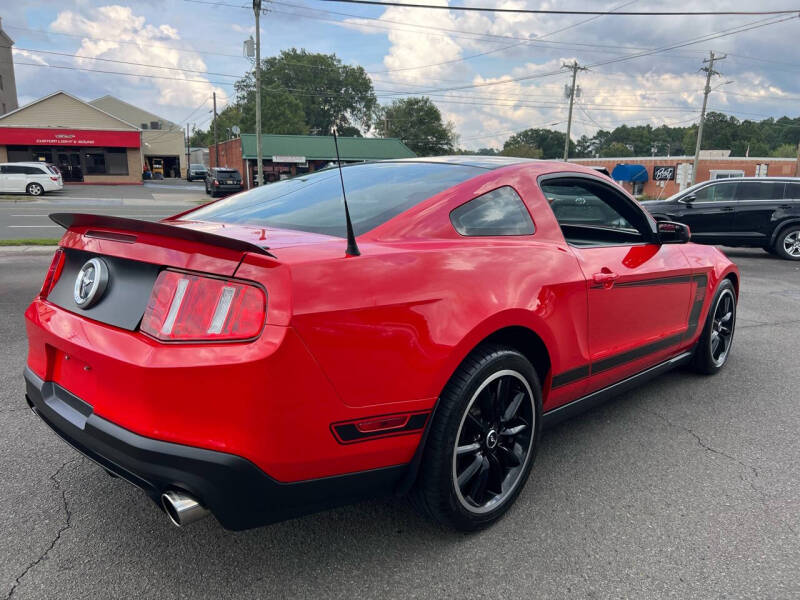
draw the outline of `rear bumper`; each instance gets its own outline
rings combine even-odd
[[[292,483],[277,482],[251,462],[236,455],[157,440],[136,434],[94,414],[92,407],[54,382],[44,381],[27,367],[24,374],[26,385],[26,398],[33,411],[58,435],[77,450],[109,471],[142,489],[156,501],[165,490],[181,490],[194,496],[215,515],[223,527],[232,530],[240,530],[263,525],[394,491],[408,468],[402,465]]]

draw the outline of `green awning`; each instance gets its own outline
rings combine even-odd
[[[262,134],[262,150],[265,160],[271,160],[273,156],[301,158],[308,160],[336,160],[336,154],[333,136],[287,135],[278,135]],[[393,138],[364,138],[347,137],[338,139],[341,159],[347,161],[396,159],[403,158],[412,158],[416,156],[401,140]],[[255,134],[241,134],[242,154],[245,159],[257,159],[256,138]]]

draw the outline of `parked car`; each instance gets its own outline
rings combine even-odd
[[[141,487],[180,526],[212,512],[225,528],[239,530],[384,493],[411,493],[416,505],[432,518],[464,531],[487,526],[507,512],[529,478],[542,428],[681,364],[710,375],[725,367],[733,340],[739,284],[739,270],[715,247],[691,245],[686,225],[654,221],[629,194],[591,169],[573,164],[505,158],[464,156],[357,164],[342,169],[352,227],[347,227],[339,169],[321,171],[260,187],[158,223],[95,214],[51,214],[67,230],[38,295],[26,311],[29,350],[25,374],[28,405],[60,436],[110,472]],[[564,220],[550,208],[548,196],[591,209],[583,223],[575,209]]]
[[[205,179],[205,187],[206,193],[214,197],[240,192],[243,188],[242,176],[238,170],[232,168],[222,167],[213,167],[209,169]]]
[[[693,242],[745,247],[759,247],[784,259],[800,260],[800,178],[764,177],[760,178],[749,177],[709,181],[697,184],[663,201],[648,201],[643,204],[657,220],[661,219],[682,222],[691,228]]]
[[[191,164],[187,172],[187,180],[190,182],[198,179],[205,180],[208,174],[207,168],[202,164]]]
[[[61,173],[58,168],[49,163],[37,162],[0,163],[0,192],[7,193],[26,193],[32,196],[40,196],[44,193],[63,189],[63,181]]]

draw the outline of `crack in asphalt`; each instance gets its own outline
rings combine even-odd
[[[46,558],[56,545],[61,538],[64,532],[68,530],[71,526],[71,522],[72,514],[69,508],[65,492],[57,478],[60,473],[70,464],[80,460],[79,458],[71,458],[62,464],[49,478],[53,484],[55,490],[60,492],[62,505],[65,515],[65,522],[58,530],[55,536],[43,553],[37,558],[29,564],[15,580],[8,594],[6,595],[5,600],[9,600],[14,596],[15,592],[21,581],[30,571]]]
[[[665,422],[670,427],[689,433],[695,440],[699,447],[706,451],[723,457],[737,464],[751,472],[754,478],[759,478],[759,471],[753,466],[748,464],[742,460],[713,447],[702,439],[695,431],[688,427],[677,424],[658,412],[642,407],[642,410],[659,418]],[[746,483],[757,496],[758,500],[765,512],[773,515],[793,534],[797,537],[798,533],[792,525],[779,516],[775,515],[768,507],[766,493],[756,485],[752,479],[747,478],[740,474],[739,477],[742,482]]]

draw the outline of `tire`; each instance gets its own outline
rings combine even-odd
[[[26,190],[27,194],[33,196],[40,196],[44,194],[44,189],[42,185],[36,182],[32,182],[27,185]]]
[[[206,195],[211,195],[211,193],[210,189],[208,185],[208,183],[206,180],[205,185],[205,191]]]
[[[459,367],[443,391],[430,426],[419,474],[411,495],[412,502],[418,510],[441,524],[463,531],[472,531],[487,527],[502,517],[515,501],[527,481],[535,456],[540,435],[542,394],[537,374],[530,362],[516,350],[499,345],[482,345],[474,350]]]
[[[730,355],[730,351],[733,341],[735,329],[737,306],[736,292],[732,283],[729,279],[724,279],[720,283],[709,309],[704,328],[694,352],[692,363],[692,368],[699,373],[711,375],[716,373],[724,367]],[[720,344],[724,345],[721,349]]]
[[[774,253],[781,258],[788,260],[800,260],[800,225],[791,225],[781,231],[777,236],[774,248]]]

